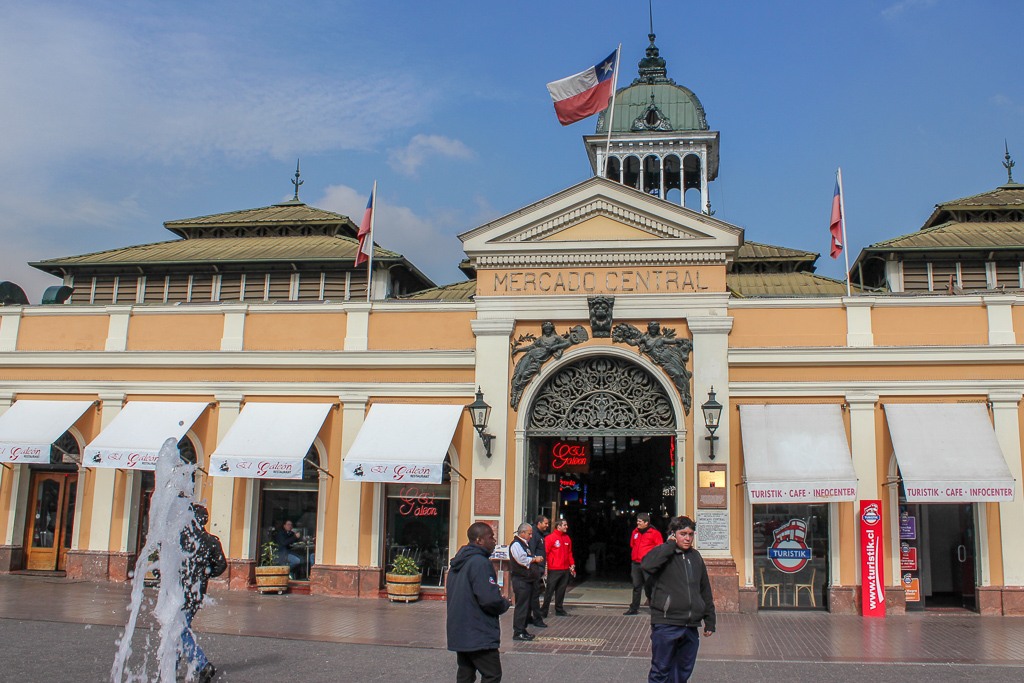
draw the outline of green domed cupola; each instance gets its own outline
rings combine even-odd
[[[667,76],[667,64],[655,42],[653,30],[648,35],[650,43],[638,65],[638,75],[629,85],[617,90],[613,107],[599,114],[595,134],[584,138],[594,173],[706,213],[711,213],[708,183],[717,177],[719,133],[709,129],[703,104],[691,90],[678,84]],[[699,190],[699,200],[694,192],[687,198],[686,190]],[[609,121],[611,125],[610,146],[608,130]]]

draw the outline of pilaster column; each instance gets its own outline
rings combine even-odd
[[[728,491],[732,490],[735,474],[729,466],[730,462],[731,442],[730,436],[731,410],[729,387],[728,336],[733,326],[733,318],[724,316],[687,317],[687,324],[693,336],[693,390],[691,410],[694,416],[694,434],[692,438],[696,465],[711,463],[726,465],[726,486]],[[695,466],[683,467],[686,451],[677,447],[677,514],[684,514],[689,506],[696,512],[696,490],[698,485]],[[705,402],[712,387],[716,394],[716,400],[723,405],[719,426],[715,434],[717,438],[714,461],[709,457],[711,442],[703,438],[708,435],[700,405]],[[711,557],[731,557],[730,548],[715,550],[702,550],[702,554]],[[687,472],[694,472],[692,486],[687,489],[685,476]],[[694,505],[687,506],[686,493],[693,496]]]
[[[210,525],[210,532],[219,537],[227,554],[231,557],[232,516],[234,500],[235,477],[213,476],[210,506],[209,505]],[[243,398],[242,394],[219,394],[214,397],[217,402],[217,444],[220,444],[240,413]]]
[[[879,477],[877,461],[875,410],[879,399],[877,394],[858,393],[846,395],[845,399],[850,409],[850,443],[853,466],[857,479],[857,500],[885,499],[879,489]],[[860,583],[860,564],[854,559],[855,573],[853,577],[841,576],[841,564],[839,556],[833,558],[833,576],[840,579],[834,583],[841,585],[852,585]],[[852,517],[852,527],[855,533],[859,534],[858,506],[854,504],[851,511]],[[838,541],[840,536],[836,535],[829,547],[837,555],[843,551]],[[831,506],[833,513],[838,505]],[[898,548],[898,544],[892,546]],[[899,557],[898,553],[893,556]]]
[[[847,317],[847,347],[873,347],[872,314],[871,310],[875,303],[875,299],[870,297],[844,297],[843,301]]]
[[[8,508],[9,512],[4,536],[0,544],[5,545],[12,545],[14,541],[14,530],[18,519],[17,510],[24,508],[17,495],[23,466],[8,465],[0,468],[0,490],[2,490],[2,485],[5,477],[12,477],[12,482],[10,488],[10,497],[8,501]],[[0,415],[6,412],[14,402],[14,396],[13,392],[0,393]],[[0,336],[2,336],[2,326],[7,317],[2,317],[0,321]]]
[[[108,316],[108,336],[105,343],[105,351],[125,351],[127,347],[127,342],[128,330],[131,313],[131,309],[123,307],[107,307],[105,310]]]
[[[701,189],[701,203],[700,212],[706,214],[708,210],[709,199],[707,157],[707,149],[705,148],[700,155],[701,165],[700,173]]]
[[[359,527],[362,486],[360,482],[344,480],[342,467],[337,484],[338,494],[338,518],[335,560],[333,564],[351,566],[358,566],[359,550]],[[368,400],[368,396],[364,394],[346,393],[338,395],[341,403],[342,419],[341,448],[342,458],[347,454],[355,440],[364,422]]]
[[[475,379],[486,400],[493,407],[486,432],[495,436],[491,443],[491,458],[486,457],[482,441],[478,438],[473,439],[474,446],[473,467],[474,479],[485,478],[500,479],[504,482],[500,524],[500,533],[504,536],[508,535],[510,521],[505,519],[505,512],[509,487],[505,474],[509,450],[508,446],[509,420],[513,419],[509,405],[509,371],[510,363],[509,344],[515,321],[511,319],[476,319],[471,321],[471,326],[476,339]],[[521,516],[524,512],[525,454],[516,452],[514,492],[514,515]],[[521,404],[520,409],[528,408]]]
[[[1013,326],[1012,313],[1013,298],[1005,296],[984,296],[983,301],[985,305],[988,319],[988,344],[993,345],[1013,345],[1017,343]]]
[[[347,303],[345,307],[347,328],[344,343],[344,351],[357,351],[368,350],[368,318],[373,304],[367,303]]]
[[[23,309],[21,306],[5,306],[0,309],[0,352],[12,352],[16,350],[18,336]]]
[[[116,468],[89,468],[92,474],[93,484],[88,542],[85,550],[98,551],[110,551],[110,535],[113,509]],[[101,409],[101,430],[106,429],[123,408],[125,394],[121,392],[100,393]],[[80,547],[75,543],[80,525],[76,519],[72,548]],[[76,507],[84,502],[84,496],[79,495]],[[76,508],[76,517],[79,512]]]
[[[248,308],[247,304],[222,304],[224,312],[223,328],[221,344],[221,351],[242,351],[244,344],[244,329]]]
[[[1024,537],[1024,495],[1022,495],[1022,459],[1020,433],[1019,404],[1022,396],[1020,391],[991,392],[988,397],[992,404],[994,427],[999,445],[1014,480],[1014,501],[998,503],[1000,511],[1000,536],[1002,547],[1003,571],[1003,582],[1005,586],[1024,587],[1024,545],[1021,541]]]

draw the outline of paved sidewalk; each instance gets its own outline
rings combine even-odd
[[[876,620],[816,613],[763,612],[751,615],[721,615],[717,634],[701,641],[702,680],[715,669],[714,662],[728,663],[733,676],[746,671],[747,680],[778,678],[788,671],[803,680],[798,664],[883,665],[892,673],[894,664],[919,666],[923,677],[917,678],[906,669],[887,680],[945,680],[968,674],[988,680],[1021,680],[1024,676],[1024,619],[957,614],[919,614]],[[341,644],[379,670],[383,663],[405,658],[397,648],[421,648],[435,652],[429,656],[441,666],[451,658],[445,648],[445,604],[437,600],[408,604],[302,595],[264,596],[247,592],[210,593],[216,603],[205,607],[194,624],[201,635],[217,645],[235,636],[294,640],[297,653],[315,642]],[[599,671],[630,671],[629,680],[641,680],[649,653],[648,618],[621,616],[621,608],[579,607],[568,617],[551,616],[549,629],[537,630],[538,639],[530,643],[511,642],[511,613],[503,621],[505,661],[524,662],[519,654],[554,655],[552,663],[568,658]],[[68,581],[62,578],[0,575],[0,618],[29,630],[31,623],[45,622],[120,627],[126,621],[129,587],[125,585]],[[837,676],[823,675],[828,680],[858,680],[863,667],[832,667]],[[527,657],[543,669],[548,657]],[[442,680],[435,673],[416,680]],[[385,645],[387,658],[373,655]],[[561,681],[589,679],[570,676]],[[363,676],[350,680],[376,680]]]

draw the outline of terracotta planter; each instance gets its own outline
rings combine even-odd
[[[409,602],[416,601],[420,598],[421,578],[421,574],[411,575],[400,575],[387,573],[386,578],[387,594],[390,601],[396,601]]]
[[[261,593],[268,593],[275,592],[281,595],[289,590],[289,566],[283,565],[281,566],[264,566],[255,568],[255,572],[257,588]]]

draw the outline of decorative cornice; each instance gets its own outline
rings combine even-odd
[[[595,217],[602,216],[610,218],[626,225],[646,232],[656,237],[682,239],[697,239],[695,235],[678,230],[674,230],[650,216],[634,211],[605,199],[598,198],[580,206],[566,211],[548,220],[535,225],[510,237],[502,242],[513,243],[539,240]]]
[[[428,383],[412,382],[402,383],[272,382],[247,382],[241,383],[219,382],[130,382],[58,381],[19,381],[13,388],[16,393],[44,394],[92,400],[97,395],[117,401],[119,397],[131,395],[165,396],[169,397],[239,395],[246,399],[256,397],[311,397],[331,399],[342,394],[394,398],[432,397],[437,398],[472,398],[476,388],[475,383]]]
[[[677,250],[665,250],[656,252],[641,253],[629,252],[579,252],[477,255],[476,260],[477,271],[488,268],[533,267],[539,268],[566,267],[621,267],[659,265],[665,266],[706,265],[724,264],[729,260],[725,251],[698,251],[681,253]]]
[[[901,347],[828,347],[731,348],[728,353],[730,366],[813,366],[894,365],[976,364],[1019,363],[1024,361],[1024,347],[1007,345],[969,347],[957,346]]]
[[[268,351],[135,352],[131,351],[115,352],[89,351],[61,352],[35,352],[21,351],[0,353],[0,365],[6,367],[89,368],[190,367],[234,368],[340,368],[371,369],[388,368],[473,368],[475,364],[475,350],[410,351],[336,351],[328,352],[306,351]]]
[[[708,333],[727,334],[732,330],[733,324],[733,317],[705,316],[693,316],[686,319],[687,326],[691,332],[695,334],[702,333]]]
[[[884,404],[886,396],[912,396],[916,397],[969,396],[978,397],[987,396],[992,392],[1014,392],[1018,395],[1024,394],[1024,382],[1017,380],[949,380],[945,381],[929,380],[899,381],[844,381],[830,382],[730,382],[730,398],[773,398],[834,396],[846,398],[849,403],[851,396],[858,394],[877,394]]]
[[[471,321],[471,328],[475,336],[500,336],[509,337],[513,331],[515,324],[515,319],[475,319]]]

